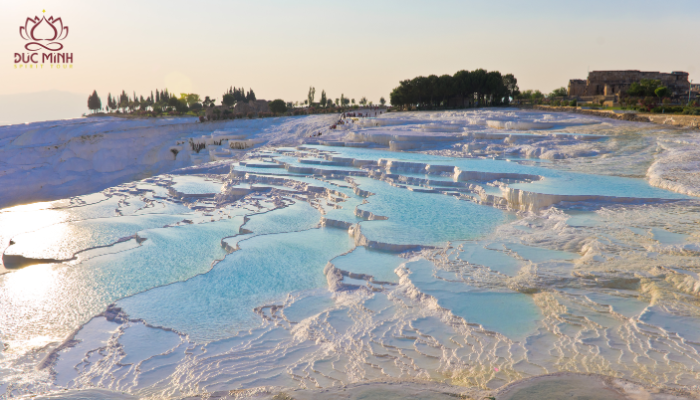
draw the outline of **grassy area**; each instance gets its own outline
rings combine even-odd
[[[644,113],[661,114],[690,115],[700,115],[700,107],[694,106],[681,106],[675,105],[657,106],[650,109],[650,110],[643,107],[635,106],[604,106],[592,104],[581,104],[582,108],[605,111],[605,110],[616,111],[616,110],[623,111],[632,111]]]

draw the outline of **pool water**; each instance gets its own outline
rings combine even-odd
[[[0,245],[5,256],[23,260],[25,267],[0,270],[0,395],[35,394],[56,398],[96,397],[119,398],[204,396],[215,392],[274,387],[299,393],[379,380],[428,380],[490,391],[525,378],[564,371],[592,373],[634,380],[646,385],[684,389],[697,386],[700,277],[699,203],[692,197],[650,185],[646,179],[601,172],[615,156],[629,163],[631,126],[549,117],[564,131],[556,151],[566,155],[565,145],[577,146],[578,156],[532,163],[524,157],[508,160],[467,156],[459,143],[420,152],[393,152],[373,144],[363,147],[309,145],[265,149],[265,159],[276,158],[282,169],[233,164],[230,175],[162,175],[83,196],[0,210]],[[369,132],[398,132],[414,124],[461,125],[469,132],[484,132],[484,148],[504,142],[479,121],[489,117],[501,121],[544,118],[543,114],[497,110],[487,114],[438,113],[400,116],[386,127],[364,128]],[[582,398],[607,398],[607,386],[574,376],[522,388],[502,398],[545,398],[553,390]],[[349,398],[444,398],[445,392],[423,389],[415,391],[379,386],[352,390]],[[431,174],[427,166],[488,173],[483,180],[457,181],[452,174]],[[528,202],[527,212],[503,196],[497,185],[532,192],[518,201]],[[362,166],[328,165],[331,157],[370,161]],[[410,168],[386,169],[386,160],[416,163]],[[609,136],[610,140],[579,140],[577,135],[590,134]],[[253,187],[265,188],[242,197],[231,192]],[[537,178],[517,179],[498,178],[507,173]],[[516,140],[545,142],[538,134]],[[571,166],[585,158],[586,166],[577,171]],[[540,205],[555,194],[561,201]],[[443,182],[431,187],[418,179]]]

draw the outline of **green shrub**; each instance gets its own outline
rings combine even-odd
[[[236,98],[233,93],[227,93],[223,95],[222,101],[223,105],[225,105],[229,107],[233,106],[236,102]]]
[[[577,102],[576,100],[572,100],[569,102],[569,106],[571,107],[575,107],[577,106]]]
[[[665,113],[678,114],[683,113],[684,110],[682,106],[668,106],[660,107],[662,106],[658,106],[651,109],[652,114],[653,113]]]
[[[269,103],[269,108],[272,113],[274,113],[279,114],[284,113],[287,111],[287,107],[286,103],[282,100],[281,99],[277,99]]]

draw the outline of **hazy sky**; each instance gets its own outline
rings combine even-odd
[[[263,0],[257,1],[127,0],[117,1],[51,0],[0,0],[0,60],[0,95],[56,90],[87,95],[95,88],[105,102],[107,92],[149,93],[154,88],[169,88],[171,92],[193,92],[221,99],[222,92],[231,85],[253,87],[259,99],[303,100],[310,85],[316,86],[318,98],[324,88],[331,98],[364,96],[374,101],[387,96],[399,80],[420,75],[453,73],[461,69],[482,68],[515,74],[521,89],[551,90],[567,84],[570,78],[586,78],[587,70],[630,69],[662,71],[683,70],[700,82],[700,58],[699,43],[700,0],[679,0],[665,3],[645,0],[531,1],[405,1],[289,1]],[[25,41],[18,35],[26,17],[41,16],[44,8],[47,16],[61,17],[70,30],[63,51],[75,53],[73,70],[14,70],[13,54],[24,50]]]

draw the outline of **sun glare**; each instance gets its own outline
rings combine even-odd
[[[33,265],[3,276],[4,280],[4,290],[9,298],[17,301],[20,299],[33,302],[42,302],[45,298],[47,293],[51,291],[55,283],[56,272],[53,270],[53,266],[49,264],[44,264],[40,265]]]
[[[54,225],[58,227],[63,226],[63,229],[59,228],[52,230],[53,241],[57,240],[56,235],[63,237],[69,234],[65,224],[59,225],[69,220],[71,215],[69,211],[49,209],[52,203],[43,202],[20,206],[10,208],[0,213],[0,254],[18,254],[13,252],[11,247],[12,243],[11,240],[19,235],[30,232]],[[31,245],[41,247],[42,243],[31,243]]]

